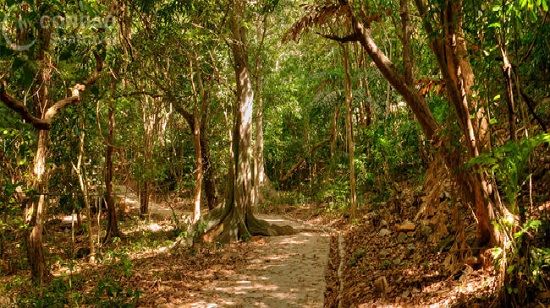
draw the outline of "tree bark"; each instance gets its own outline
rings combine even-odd
[[[464,143],[470,159],[479,155],[479,145],[478,141],[480,130],[476,131],[470,117],[468,97],[473,81],[473,73],[469,64],[464,36],[461,29],[462,1],[447,1],[441,13],[441,26],[445,32],[445,39],[441,40],[435,35],[426,9],[422,0],[415,0],[428,35],[431,39],[430,47],[436,56],[446,85],[447,95],[454,107],[465,139]],[[345,40],[357,39],[369,54],[382,74],[403,97],[415,115],[427,139],[445,156],[449,169],[455,171],[460,169],[460,160],[453,159],[453,152],[441,145],[436,134],[440,127],[421,95],[413,87],[408,85],[405,76],[397,71],[394,65],[380,49],[375,42],[371,34],[371,29],[366,27],[352,15],[352,26],[355,34]],[[486,175],[475,165],[472,171],[455,174],[464,198],[474,204],[476,211],[478,244],[482,246],[488,244],[497,244],[500,240],[500,233],[491,223],[495,218],[494,205]],[[475,113],[479,117],[481,113]]]
[[[46,202],[45,198],[47,183],[47,179],[45,175],[46,161],[50,132],[45,130],[38,131],[38,140],[37,149],[34,160],[34,167],[35,185],[38,195],[38,199],[31,203],[30,207],[26,209],[26,221],[31,229],[27,236],[27,256],[31,270],[31,274],[36,283],[42,284],[48,274],[46,268],[45,256],[44,252],[42,236],[46,209]]]
[[[42,240],[43,224],[45,220],[46,206],[45,194],[48,181],[45,167],[48,153],[49,139],[52,122],[58,111],[80,100],[79,91],[85,90],[87,86],[94,84],[97,80],[103,67],[103,60],[97,51],[93,52],[96,63],[93,71],[82,84],[76,84],[72,90],[72,95],[53,103],[49,90],[53,64],[49,55],[51,47],[51,34],[48,29],[44,28],[38,32],[37,43],[39,47],[38,54],[34,60],[40,63],[41,69],[37,75],[37,81],[31,90],[33,94],[32,99],[34,107],[34,115],[25,104],[6,92],[7,82],[0,75],[0,101],[9,108],[19,114],[23,120],[28,121],[38,132],[37,150],[34,159],[34,177],[32,185],[39,194],[38,198],[25,208],[25,218],[31,229],[26,235],[27,249],[27,254],[33,280],[39,284],[43,283],[45,278],[50,275],[47,273]]]
[[[264,144],[263,121],[263,98],[262,100],[263,88],[262,53],[267,30],[267,14],[263,14],[261,18],[256,25],[257,32],[261,34],[261,39],[257,51],[255,66],[254,71],[255,69],[256,92],[255,121],[256,133],[254,147],[254,199],[253,206],[256,208],[261,201],[261,187],[263,187],[266,182],[264,154]]]
[[[194,194],[194,201],[193,222],[197,222],[200,218],[201,214],[201,194],[202,190],[203,166],[203,159],[200,140],[200,127],[199,121],[195,121],[195,125],[193,129],[193,135],[194,143],[196,158],[196,170]]]
[[[261,95],[263,87],[261,76],[259,76],[256,84],[256,88],[258,92],[258,97],[256,101],[256,138],[254,146],[254,208],[258,205],[260,201],[261,195],[260,189],[265,183],[266,175],[265,177],[264,146],[263,121],[263,103]],[[261,68],[257,68],[258,72]]]
[[[85,177],[85,172],[83,164],[84,154],[84,142],[85,138],[84,127],[80,137],[80,141],[79,152],[76,167],[73,163],[73,167],[77,175],[79,180],[79,184],[81,191],[83,195],[88,226],[87,230],[90,262],[94,263],[95,259],[95,246],[93,241],[93,237],[92,226],[93,220],[91,214],[91,209],[88,191],[88,184]]]
[[[425,9],[421,0],[415,0],[420,13],[423,17],[426,30],[431,38],[430,47],[436,56],[444,79],[448,98],[454,107],[464,138],[463,143],[466,147],[469,159],[479,156],[485,146],[487,133],[484,128],[487,121],[481,109],[477,110],[477,103],[472,98],[472,92],[471,88],[474,82],[474,74],[470,65],[465,37],[462,28],[463,19],[462,0],[447,1],[439,16],[445,39],[441,40],[436,39]],[[496,218],[494,206],[497,206],[500,212],[506,211],[492,199],[487,176],[477,165],[467,172],[459,172],[457,176],[463,196],[474,204],[477,221],[477,234],[478,244],[482,246],[487,244],[494,245],[500,243],[500,232],[492,223]],[[459,170],[453,165],[451,160],[447,162],[450,170]],[[473,111],[475,115],[473,120],[470,115]],[[447,153],[447,158],[453,154]],[[479,126],[473,124],[479,122]]]
[[[202,159],[204,174],[203,173],[204,178],[205,194],[207,201],[207,205],[209,210],[213,210],[218,204],[217,189],[215,179],[215,169],[211,162],[210,145],[209,138],[206,134],[206,129],[202,128],[200,135],[200,139],[202,154]],[[204,123],[201,127],[205,127]]]
[[[367,28],[353,16],[352,25],[354,30],[360,43],[365,49],[383,75],[391,84],[403,97],[417,117],[423,131],[429,140],[433,140],[436,132],[440,127],[427,105],[423,97],[419,95],[413,87],[407,86],[404,76],[397,71],[394,65],[386,55],[380,49],[375,42],[371,34],[371,29]]]
[[[234,60],[234,66],[237,88],[236,92],[237,102],[233,133],[232,151],[233,157],[230,168],[228,180],[228,191],[225,205],[219,209],[215,209],[207,219],[217,223],[200,237],[204,240],[209,241],[229,242],[247,239],[254,235],[267,235],[288,234],[293,232],[292,227],[277,227],[254,217],[252,212],[253,194],[253,180],[251,172],[252,134],[253,92],[249,70],[246,37],[246,29],[243,23],[246,13],[246,0],[232,0],[232,13],[230,21],[233,38],[230,44]]]
[[[106,143],[105,166],[105,201],[107,209],[107,227],[105,236],[103,242],[105,243],[114,237],[119,237],[122,235],[118,227],[118,223],[116,207],[114,200],[113,183],[113,162],[114,142],[115,120],[115,111],[116,107],[114,101],[110,100],[109,103],[109,115],[108,138]]]
[[[202,189],[203,165],[203,159],[201,145],[201,121],[199,117],[198,110],[198,95],[194,79],[195,78],[193,68],[193,62],[191,59],[190,64],[191,73],[190,77],[192,89],[193,88],[194,98],[193,124],[192,129],[195,152],[196,158],[196,173],[194,193],[194,208],[193,213],[192,222],[195,223],[200,219],[201,213],[201,195]],[[204,98],[204,90],[201,96]]]
[[[353,95],[350,75],[349,52],[346,44],[341,44],[344,56],[345,88],[346,112],[346,131],[348,147],[349,161],[350,190],[350,218],[355,220],[356,216],[357,207],[356,188],[355,170],[354,159],[354,149],[355,151],[353,132],[353,120],[352,116],[353,110]]]

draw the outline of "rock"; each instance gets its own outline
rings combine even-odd
[[[392,261],[394,265],[400,265],[402,261],[399,259],[395,259]]]
[[[406,241],[408,237],[406,233],[402,232],[399,233],[397,238],[399,242],[404,242]]]
[[[384,228],[380,230],[378,234],[379,236],[383,237],[387,236],[391,234],[391,231],[387,229]]]
[[[381,228],[382,227],[386,227],[388,224],[386,220],[381,220],[380,223]]]
[[[405,221],[405,222],[399,225],[397,225],[397,230],[400,231],[414,231],[416,227],[416,225],[408,220]]]
[[[375,280],[373,285],[375,290],[376,291],[380,293],[385,294],[389,292],[389,288],[386,277],[384,276],[382,276]]]
[[[409,243],[407,246],[408,249],[410,250],[414,250],[416,248],[414,244],[415,243]]]

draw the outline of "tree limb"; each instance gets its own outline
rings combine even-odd
[[[534,103],[534,100],[530,97],[521,89],[520,92],[521,95],[525,101],[528,107],[528,109],[531,114],[545,132],[549,132],[549,131],[545,124],[540,117],[536,114],[535,109],[536,103]]]
[[[144,95],[148,96],[152,98],[160,98],[164,96],[164,94],[158,93],[153,93],[146,91],[132,91],[134,92],[125,93],[114,96],[113,95],[113,99],[117,99],[117,98],[137,96]]]
[[[42,119],[33,115],[24,104],[6,92],[5,88],[7,87],[5,80],[0,79],[0,100],[9,108],[19,114],[22,119],[32,124],[37,130],[51,130],[52,120],[59,110],[71,104],[80,100],[79,91],[85,90],[86,86],[94,84],[97,80],[103,67],[103,60],[97,51],[93,51],[96,62],[96,67],[89,77],[81,84],[76,84],[73,88],[72,96],[68,97],[57,102],[46,110]]]
[[[370,28],[367,28],[352,15],[352,25],[354,32],[358,35],[360,43],[367,52],[376,65],[380,72],[401,95],[410,107],[417,118],[428,140],[434,142],[435,133],[440,129],[439,125],[421,95],[411,86],[407,85],[404,75],[399,72],[391,61],[381,50],[373,39]]]
[[[0,85],[0,99],[6,106],[14,111],[19,114],[22,119],[32,124],[36,128],[40,130],[50,130],[51,124],[48,120],[39,118],[34,116],[28,109],[25,105],[14,98],[5,91],[6,86],[5,81],[2,80],[2,82]]]
[[[359,36],[357,33],[353,33],[347,36],[343,37],[336,36],[334,35],[324,34],[317,32],[315,33],[319,35],[324,38],[325,38],[339,42],[344,43],[351,42],[355,42],[359,41]]]

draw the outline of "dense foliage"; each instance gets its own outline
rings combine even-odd
[[[475,1],[416,0],[412,1],[319,1],[291,2],[265,0],[246,3],[246,15],[241,25],[247,30],[245,45],[254,93],[254,171],[265,170],[258,195],[260,207],[313,204],[322,211],[354,216],[350,204],[357,194],[357,208],[385,212],[405,188],[413,187],[416,204],[433,189],[423,182],[427,171],[436,174],[434,162],[444,162],[450,171],[441,176],[440,183],[452,177],[455,187],[472,185],[466,177],[481,174],[496,212],[509,213],[491,219],[502,241],[491,242],[503,279],[511,303],[523,304],[531,293],[545,289],[550,265],[548,211],[550,99],[550,25],[547,0]],[[0,198],[0,276],[15,276],[30,268],[33,277],[46,284],[39,294],[20,298],[21,306],[75,305],[102,301],[103,305],[134,305],[141,293],[106,277],[83,299],[72,284],[84,284],[84,277],[71,275],[69,279],[38,277],[32,263],[45,258],[45,273],[58,262],[70,267],[79,247],[64,256],[53,250],[34,260],[34,255],[55,241],[50,232],[62,216],[76,214],[80,219],[70,226],[72,234],[89,232],[91,247],[98,246],[97,256],[108,254],[111,248],[99,240],[104,223],[101,219],[82,221],[81,215],[97,213],[107,204],[106,169],[113,169],[115,188],[129,187],[138,193],[142,218],[149,214],[148,199],[165,200],[172,204],[185,200],[185,212],[193,211],[188,202],[196,195],[197,179],[204,181],[202,203],[211,209],[225,202],[232,193],[228,184],[233,166],[235,122],[241,121],[234,70],[232,8],[238,1],[205,0],[191,1],[91,0],[81,1],[0,1],[2,26],[0,42]],[[355,20],[364,26],[395,74],[402,76],[404,89],[411,89],[430,113],[437,131],[430,131],[408,96],[399,88],[354,31]],[[466,71],[447,76],[436,45],[455,36],[471,69],[472,82],[464,87]],[[131,276],[131,262],[121,254],[102,260],[122,277]],[[452,80],[467,100],[462,111],[453,103]],[[186,235],[188,231],[174,213],[177,237]],[[117,198],[119,214],[126,215],[122,196]],[[453,200],[466,199],[457,187]],[[36,231],[45,235],[44,243],[36,239]],[[12,283],[21,287],[28,283],[23,279]],[[55,300],[60,295],[66,300],[61,304]],[[478,145],[468,145],[470,136]],[[198,230],[207,231],[203,221]]]

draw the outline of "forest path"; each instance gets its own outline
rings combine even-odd
[[[278,216],[257,214],[258,218],[263,219],[273,224],[282,225],[289,225],[300,232],[290,236],[254,237],[246,255],[246,261],[244,265],[236,270],[234,274],[219,280],[214,280],[202,290],[199,296],[201,300],[182,307],[323,307],[325,286],[325,273],[329,257],[330,234],[317,227]]]

